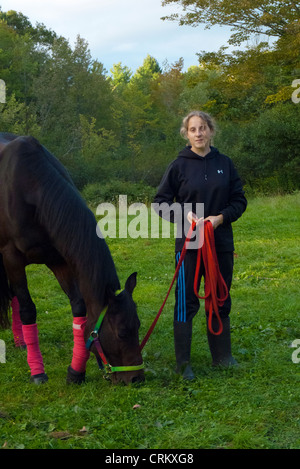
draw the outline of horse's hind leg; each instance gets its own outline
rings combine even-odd
[[[73,336],[74,342],[72,359],[71,364],[68,368],[67,379],[67,383],[73,383],[80,384],[85,381],[86,365],[90,355],[90,353],[86,348],[84,337],[84,331],[87,319],[86,316],[86,306],[79,290],[77,282],[71,269],[67,264],[61,264],[57,266],[47,266],[53,271],[63,290],[67,295],[69,299],[73,316]]]
[[[9,262],[4,256],[4,262],[7,273],[13,293],[17,297],[19,305],[19,312],[22,324],[22,331],[27,350],[27,360],[31,373],[31,381],[38,384],[48,381],[48,377],[45,373],[43,360],[39,345],[38,330],[36,322],[36,308],[32,300],[28,289],[24,263],[22,262],[22,257],[17,255],[12,258],[10,255]]]

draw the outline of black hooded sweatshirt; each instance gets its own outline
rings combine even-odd
[[[213,215],[223,214],[223,223],[214,230],[216,251],[221,252],[234,250],[233,236],[231,223],[237,220],[246,209],[247,203],[239,176],[230,158],[220,153],[217,148],[211,147],[209,153],[203,158],[192,151],[190,146],[186,146],[179,154],[176,160],[170,163],[163,177],[154,200],[155,204],[167,203],[170,207],[175,201],[180,204],[183,210],[185,204],[192,204],[195,213],[196,203],[204,203],[204,218]],[[185,240],[185,235],[176,238],[175,251],[181,251]],[[171,215],[167,219],[171,222],[177,221]],[[158,215],[163,216],[161,211],[157,211]],[[181,217],[182,223],[185,217]]]

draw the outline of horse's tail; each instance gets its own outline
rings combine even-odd
[[[8,280],[5,269],[4,268],[2,255],[0,253],[0,328],[4,329],[10,327],[9,314],[10,308],[11,292],[9,287]]]

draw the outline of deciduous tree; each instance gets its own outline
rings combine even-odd
[[[296,0],[222,0],[215,1],[204,0],[163,0],[162,5],[176,4],[182,7],[183,14],[175,13],[162,18],[165,19],[178,21],[180,25],[187,25],[196,26],[204,23],[206,28],[218,25],[230,26],[234,32],[231,37],[229,42],[233,44],[239,44],[254,35],[263,34],[276,38],[285,36],[291,24],[298,22],[300,13],[300,2]]]

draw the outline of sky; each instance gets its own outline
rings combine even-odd
[[[197,27],[185,26],[180,26],[175,22],[161,20],[162,16],[182,11],[176,4],[161,7],[162,0],[54,0],[50,2],[41,0],[0,0],[1,9],[5,12],[11,10],[23,13],[34,26],[37,22],[42,23],[49,29],[66,38],[73,47],[78,34],[87,41],[93,59],[102,63],[108,73],[113,65],[120,62],[130,68],[133,73],[141,65],[148,54],[155,58],[162,68],[166,62],[170,65],[175,63],[182,57],[184,61],[184,71],[193,65],[198,65],[196,53],[204,50],[208,52],[218,50],[221,46],[226,44],[230,34],[230,29],[225,27],[215,27],[209,30],[202,24]]]

